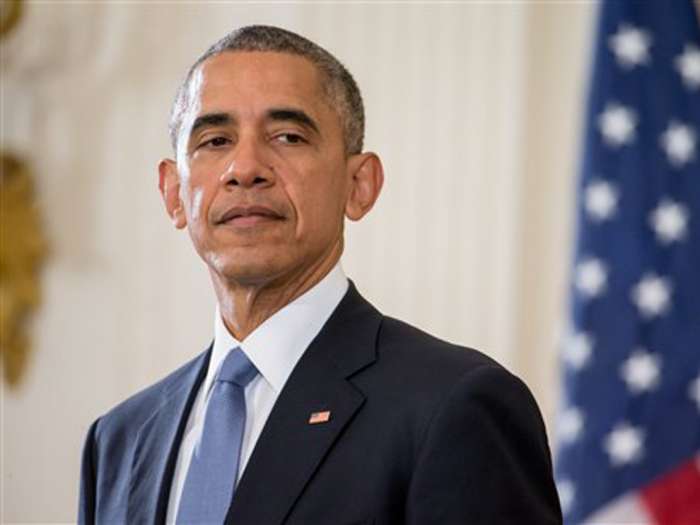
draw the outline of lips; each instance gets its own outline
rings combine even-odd
[[[238,222],[249,222],[256,219],[280,220],[284,218],[284,216],[272,209],[264,206],[237,206],[226,210],[216,222],[218,224],[225,224],[227,223],[234,224]],[[240,219],[245,219],[245,221],[239,220]]]

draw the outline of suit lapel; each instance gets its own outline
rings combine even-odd
[[[136,441],[131,473],[126,523],[163,523],[165,520],[170,487],[178,452],[190,410],[207,369],[212,347],[181,368],[181,375],[173,377],[164,390],[161,404],[140,429]]]
[[[382,316],[359,295],[351,282],[349,290],[324,327],[301,358],[284,387],[268,419],[238,486],[226,522],[232,524],[263,523],[267,525],[281,524],[329,451],[364,403],[364,396],[346,378],[376,360],[375,340]],[[309,424],[311,412],[331,411],[327,423]]]

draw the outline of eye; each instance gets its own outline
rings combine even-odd
[[[282,143],[291,145],[296,144],[302,144],[307,142],[305,138],[299,134],[293,133],[280,133],[274,137],[277,141]]]
[[[209,147],[218,148],[226,145],[230,143],[230,141],[228,138],[221,136],[216,136],[202,143],[199,147]]]

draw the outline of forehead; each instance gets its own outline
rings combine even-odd
[[[316,66],[306,58],[288,53],[248,51],[223,52],[204,61],[197,73],[197,87],[195,95],[201,111],[214,109],[239,112],[263,110],[269,105],[290,104],[314,111],[322,111],[324,106],[328,109],[322,86],[321,74]]]

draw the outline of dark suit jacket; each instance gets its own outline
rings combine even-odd
[[[544,525],[562,523],[544,428],[537,406],[525,384],[480,352],[451,345],[404,323],[380,314],[351,285],[345,297],[297,364],[270,415],[240,481],[226,521],[236,525],[391,525],[511,524]],[[91,426],[84,446],[79,515],[80,523],[160,523],[164,521],[174,467],[187,416],[208,367],[211,348],[164,379],[115,407]],[[308,424],[311,412],[331,411],[328,423]]]

